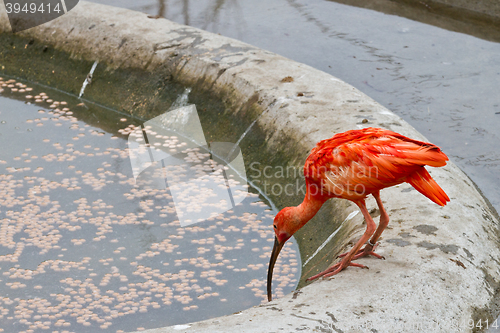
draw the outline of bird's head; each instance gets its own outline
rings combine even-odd
[[[280,252],[286,241],[301,227],[297,212],[296,211],[296,207],[288,207],[281,210],[276,216],[273,223],[273,226],[275,234],[275,241],[271,256],[269,265],[268,270],[267,289],[268,295],[268,300],[271,301],[272,299],[272,275],[274,266]]]
[[[273,226],[276,237],[279,244],[284,244],[299,228],[299,221],[297,217],[296,211],[296,207],[286,207],[279,212],[274,219]]]

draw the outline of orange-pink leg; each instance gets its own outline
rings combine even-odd
[[[366,266],[359,264],[355,263],[351,263],[352,258],[357,254],[360,249],[370,238],[374,232],[376,227],[375,223],[369,214],[365,204],[365,200],[360,200],[362,201],[355,202],[360,209],[366,221],[367,225],[366,231],[361,238],[342,260],[338,263],[330,267],[324,271],[318,274],[307,279],[309,281],[310,281],[322,276],[327,277],[337,274],[345,268],[349,266],[354,266],[363,268],[367,268]]]
[[[353,257],[352,260],[354,260],[370,255],[374,256],[380,259],[385,259],[384,257],[374,252],[378,245],[377,241],[387,226],[389,222],[389,217],[383,205],[381,200],[379,191],[372,194],[375,198],[380,211],[380,220],[379,225],[372,237],[367,243],[364,248],[359,250]],[[349,253],[347,252],[338,256],[343,257]]]

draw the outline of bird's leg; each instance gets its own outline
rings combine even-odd
[[[379,191],[373,193],[380,211],[380,218],[379,225],[369,242],[365,247],[364,250],[365,255],[373,255],[378,258],[385,259],[384,257],[377,254],[374,251],[378,244],[377,241],[387,226],[389,222],[389,217],[383,205],[381,200]]]
[[[385,259],[384,257],[374,252],[374,251],[378,245],[376,242],[387,226],[389,222],[389,217],[383,205],[381,200],[379,191],[372,193],[375,198],[380,211],[380,219],[378,227],[375,232],[371,238],[367,243],[364,248],[359,250],[357,254],[351,259],[354,260],[365,256],[372,255],[380,259]],[[346,253],[339,255],[339,257],[343,257],[348,254]]]
[[[368,241],[374,232],[376,227],[375,223],[369,214],[365,204],[364,200],[356,202],[356,203],[360,209],[366,221],[367,225],[366,231],[360,239],[355,245],[343,258],[340,262],[330,267],[324,271],[318,274],[307,279],[309,281],[310,281],[322,276],[327,277],[337,274],[345,268],[349,266],[354,266],[364,268],[369,268],[363,265],[350,262],[353,258],[358,252],[363,245]]]

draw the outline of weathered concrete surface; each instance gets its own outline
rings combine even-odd
[[[296,331],[351,332],[469,332],[469,320],[490,320],[498,315],[497,296],[500,284],[500,254],[497,216],[472,183],[452,162],[446,167],[429,171],[452,199],[446,207],[439,207],[406,185],[383,190],[382,196],[392,220],[377,251],[387,260],[367,258],[358,261],[369,266],[369,271],[350,267],[333,279],[314,282],[295,293],[236,314],[191,324],[152,330],[148,332],[287,332]],[[57,20],[22,33],[55,46],[77,57],[106,62],[111,67],[127,67],[162,71],[170,65],[187,84],[203,77],[216,94],[231,87],[234,112],[244,112],[243,104],[256,103],[265,111],[257,117],[259,126],[265,130],[269,150],[280,151],[294,147],[299,153],[289,152],[296,164],[317,141],[349,129],[373,126],[384,127],[417,139],[426,138],[397,116],[351,86],[323,72],[240,42],[160,19],[149,19],[141,13],[81,2],[73,11]],[[344,244],[359,237],[364,230],[360,213],[343,225],[346,230],[352,230]],[[0,32],[9,30],[6,18],[1,17]],[[351,205],[345,205],[343,216],[357,210]],[[293,82],[281,82],[287,76],[293,77]],[[376,207],[371,199],[367,206]],[[321,258],[326,255],[321,251],[317,256]],[[304,274],[313,274],[303,269]]]

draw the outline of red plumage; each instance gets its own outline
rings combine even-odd
[[[276,237],[268,272],[268,299],[271,300],[271,287],[273,267],[281,249],[286,241],[315,215],[325,201],[331,198],[341,198],[353,201],[361,209],[368,228],[350,252],[341,255],[342,261],[307,280],[311,280],[321,276],[330,276],[336,274],[348,266],[367,267],[350,261],[369,255],[384,258],[375,252],[376,242],[389,222],[389,217],[383,206],[379,193],[381,189],[406,182],[412,185],[415,189],[440,206],[444,206],[450,199],[430,175],[424,166],[440,167],[445,166],[448,158],[437,145],[412,139],[391,131],[377,128],[367,128],[359,130],[352,130],[334,135],[332,138],[320,141],[312,150],[305,163],[304,170],[307,192],[303,202],[298,207],[286,207],[277,214],[273,224]],[[365,205],[365,199],[370,193],[374,196],[380,211],[380,222],[377,228]],[[366,247],[361,248],[366,241]]]
[[[392,131],[376,128],[367,128],[360,130],[353,130],[334,135],[332,138],[320,141],[312,150],[305,163],[304,172],[307,181],[311,184],[315,184],[324,195],[352,200],[359,200],[376,191],[405,182],[409,183],[421,193],[439,205],[444,206],[449,200],[448,196],[431,177],[425,169],[425,165],[440,167],[446,165],[448,158],[438,147],[430,143],[414,140]]]

